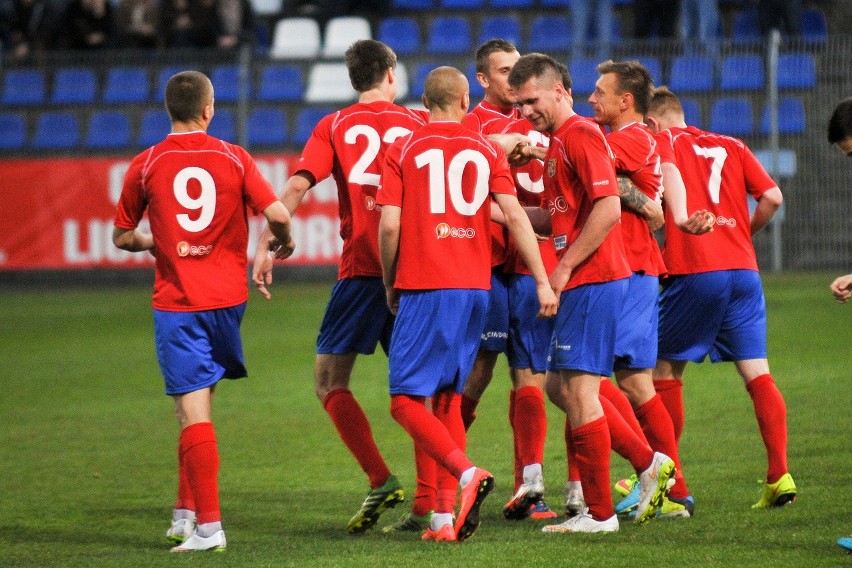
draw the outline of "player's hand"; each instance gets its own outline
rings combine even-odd
[[[386,293],[387,305],[392,315],[396,316],[399,306],[399,291],[395,287],[391,286],[385,286]]]
[[[846,303],[852,296],[852,274],[841,276],[835,279],[831,285],[830,288],[835,298],[838,303]]]
[[[653,233],[660,229],[664,225],[665,219],[662,206],[656,201],[652,199],[649,199],[642,207],[642,213],[645,218],[651,232]]]
[[[550,318],[556,315],[559,303],[558,296],[550,287],[550,283],[547,282],[537,286],[537,292],[540,308],[537,317],[540,318]]]
[[[295,243],[291,236],[289,241],[285,244],[281,244],[276,242],[277,245],[274,249],[274,258],[279,260],[283,260],[291,256],[295,249]]]
[[[519,142],[506,157],[511,167],[517,167],[522,166],[530,162],[534,157],[531,150],[533,147],[528,144],[523,142]]]
[[[713,214],[706,210],[697,210],[684,221],[677,223],[678,228],[683,232],[694,235],[699,235],[713,231],[713,227],[715,223],[715,218]]]
[[[527,145],[530,144],[530,139],[525,135],[518,133],[500,133],[498,134],[492,134],[488,135],[488,139],[498,144],[507,156],[511,153],[521,144]]]
[[[570,278],[572,270],[569,268],[565,267],[560,263],[557,267],[551,274],[549,278],[549,281],[551,289],[558,299],[567,284]]]
[[[272,282],[272,278],[273,256],[263,247],[259,247],[255,256],[252,274],[252,279],[258,292],[262,294],[266,300],[271,300],[271,295],[267,288]]]

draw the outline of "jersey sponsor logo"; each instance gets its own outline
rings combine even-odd
[[[203,256],[211,253],[213,249],[213,245],[200,245],[202,246],[189,245],[186,241],[182,241],[177,244],[177,252],[180,257],[193,256]]]
[[[567,235],[558,235],[553,238],[554,246],[557,251],[566,248],[567,244]]]
[[[737,221],[733,218],[727,218],[721,215],[716,217],[715,221],[715,225],[726,226],[733,228],[737,226]]]
[[[565,213],[568,209],[568,205],[564,197],[560,196],[553,200],[549,200],[549,208],[551,215],[557,212]]]
[[[547,173],[548,177],[554,177],[556,173],[556,160],[557,159],[553,158],[547,161]]]
[[[449,224],[441,222],[435,228],[437,239],[451,238],[473,238],[476,234],[475,229],[460,227],[462,228],[451,227]]]
[[[602,186],[609,185],[609,180],[599,180],[601,181],[596,181],[591,184],[594,186]]]

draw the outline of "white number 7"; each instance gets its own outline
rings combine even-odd
[[[713,203],[718,204],[720,199],[721,174],[723,166],[728,154],[724,147],[701,147],[697,145],[692,145],[696,154],[705,158],[712,160],[709,180],[708,181],[708,190]]]

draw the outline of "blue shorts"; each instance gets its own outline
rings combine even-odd
[[[491,287],[489,294],[489,303],[486,322],[481,336],[480,351],[506,352],[509,326],[508,276],[502,272],[502,267],[492,268]]]
[[[550,346],[548,362],[548,370],[557,372],[562,370],[577,371],[609,377],[613,370],[614,351],[618,320],[620,316],[628,284],[628,278],[618,280],[602,283],[587,284],[562,292],[558,311],[554,323],[554,331]]]
[[[553,318],[536,318],[540,308],[535,281],[531,275],[515,274],[509,276],[508,294],[509,298],[509,326],[507,356],[510,368],[521,369],[530,369],[535,372],[544,372],[547,368],[548,353],[553,332]]]
[[[385,287],[381,278],[345,278],[338,281],[334,286],[319,330],[317,342],[317,353],[342,355],[350,353],[371,354],[375,352],[377,343],[381,343],[383,350],[388,354],[393,322],[393,317],[388,308]]]
[[[461,393],[477,354],[488,307],[488,290],[443,289],[441,290],[401,291],[389,358],[389,382],[391,395],[432,396],[437,392],[453,388],[456,393]]]
[[[652,369],[656,366],[657,354],[658,322],[659,277],[634,272],[628,280],[628,286],[621,315],[619,319],[616,338],[614,370],[630,369]]]
[[[222,378],[235,379],[248,376],[244,365],[240,325],[246,306],[246,302],[229,308],[192,312],[176,312],[153,310],[155,342],[158,359],[165,382],[167,395],[180,395],[213,386]]]
[[[659,357],[667,360],[702,362],[709,353],[712,362],[763,359],[767,357],[766,336],[766,309],[761,280],[758,272],[751,270],[726,270],[670,277],[663,282],[663,289],[660,298]]]

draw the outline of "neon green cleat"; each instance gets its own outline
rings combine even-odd
[[[781,507],[795,501],[797,493],[796,487],[792,477],[789,473],[785,473],[774,484],[764,483],[763,491],[760,499],[757,503],[753,504],[751,508],[756,510],[761,509]]]
[[[614,491],[623,497],[625,497],[631,493],[638,482],[638,478],[636,474],[631,474],[629,477],[622,479],[615,483],[613,487]]]
[[[347,529],[350,534],[362,533],[374,526],[382,513],[404,501],[404,492],[401,485],[395,476],[391,475],[381,487],[370,490],[360,509],[348,523]]]
[[[387,526],[382,529],[382,533],[409,532],[415,532],[420,533],[428,526],[432,516],[433,511],[426,514],[427,515],[419,516],[413,515],[410,511],[404,515],[395,523]]]

